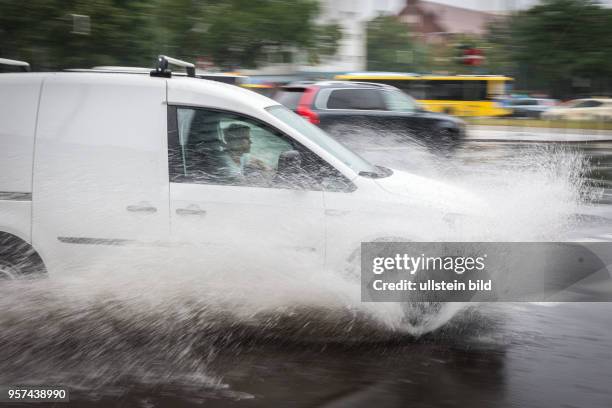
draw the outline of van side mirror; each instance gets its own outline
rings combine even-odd
[[[277,175],[282,176],[290,176],[298,174],[302,171],[301,166],[302,160],[300,152],[293,150],[282,152],[279,156],[277,168]]]
[[[281,153],[278,160],[277,171],[274,180],[274,184],[281,187],[296,189],[306,189],[310,188],[313,182],[312,178],[302,167],[302,157],[301,153],[295,150],[291,150]]]

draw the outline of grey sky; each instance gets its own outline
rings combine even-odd
[[[537,0],[428,0],[431,1],[461,7],[482,10],[514,10],[528,7],[538,2]],[[612,7],[612,0],[603,0],[602,3]]]

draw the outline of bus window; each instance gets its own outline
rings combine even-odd
[[[473,101],[479,101],[487,99],[487,81],[468,80],[470,81],[464,81],[465,87],[464,100]]]
[[[427,81],[428,88],[427,90],[426,99],[433,100],[464,100],[463,81],[453,81],[435,80]]]
[[[436,100],[472,101],[481,101],[487,99],[487,81],[471,80],[454,80],[450,81],[442,80],[432,80],[427,82],[426,96],[421,99]]]

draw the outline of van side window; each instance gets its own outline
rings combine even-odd
[[[168,112],[168,152],[170,181],[176,183],[189,183],[320,190],[326,187],[322,181],[332,172],[338,172],[311,152],[278,131],[254,119],[229,112],[196,108],[170,106]],[[300,160],[299,169],[291,170],[291,151],[298,151]]]

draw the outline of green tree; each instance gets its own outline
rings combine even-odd
[[[428,65],[426,49],[422,45],[418,44],[412,39],[407,26],[399,21],[393,16],[380,16],[368,22],[367,27],[367,69],[377,71],[400,71],[404,72],[413,71],[421,71]]]
[[[320,25],[315,26],[315,33],[307,47],[308,47],[309,64],[318,64],[321,56],[327,56],[334,55],[337,50],[339,42],[342,37],[342,30],[339,24],[335,23],[330,23],[332,24]]]
[[[315,20],[319,12],[318,0],[152,0],[41,0],[24,2],[19,0],[0,0],[0,57],[28,60],[35,69],[54,69],[108,65],[150,66],[156,55],[162,53],[191,60],[199,56],[208,56],[222,68],[253,67],[269,52],[288,53],[306,52],[312,62],[320,56],[334,53],[341,35],[338,25],[316,25]],[[89,16],[90,28],[88,33],[75,32],[73,28],[73,15]]]
[[[152,27],[149,21],[153,5],[145,1],[107,0],[88,1],[84,0],[42,0],[27,2],[16,0],[0,0],[0,55],[7,58],[23,59],[29,61],[35,69],[81,68],[96,65],[135,65],[150,64],[154,54],[154,45],[151,41]],[[80,32],[74,30],[73,15],[89,16],[89,32]]]
[[[315,19],[319,13],[319,2],[312,0],[227,0],[222,2],[212,1],[203,6],[202,19],[207,25],[196,51],[210,55],[216,64],[225,68],[244,67],[256,67],[262,56],[272,53],[297,52],[301,50],[308,52],[310,60],[316,60],[321,55],[330,55],[335,52],[341,33],[338,25],[315,25]]]
[[[591,0],[543,0],[542,3],[515,15],[506,22],[506,27],[501,26],[492,32],[492,40],[503,47],[511,58],[518,81],[517,86],[524,89],[546,90],[555,97],[569,97],[581,93],[612,92],[612,15],[612,11]]]
[[[501,46],[492,42],[486,37],[467,34],[462,34],[453,36],[452,40],[430,45],[428,49],[430,56],[430,71],[439,73],[444,72],[451,74],[493,74],[497,75],[510,74],[512,70],[507,54]],[[475,66],[465,65],[462,61],[464,55],[464,51],[461,47],[475,48],[481,50],[484,58],[480,64]]]

